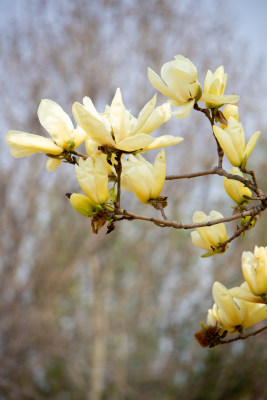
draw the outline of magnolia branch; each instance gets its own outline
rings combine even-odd
[[[216,341],[209,346],[211,348],[216,346],[230,343],[240,340],[244,340],[250,337],[255,336],[260,333],[267,329],[267,325],[255,331],[248,334],[241,333],[237,336],[231,339],[226,340],[216,339]]]
[[[237,227],[237,228],[234,234],[226,241],[220,244],[220,248],[224,251],[225,251],[227,244],[228,244],[234,240],[234,239],[238,237],[247,230],[249,229],[250,225],[252,222],[254,217],[252,215],[247,222],[241,227]]]
[[[232,174],[223,169],[223,168],[217,166],[213,168],[212,169],[198,172],[180,175],[172,175],[166,176],[166,180],[171,180],[188,179],[209,175],[216,175],[223,176],[229,179],[240,181],[242,183],[247,187],[253,191],[259,196],[263,196],[265,200],[267,197],[267,195],[264,195],[262,191],[254,184],[247,178],[238,175]],[[251,173],[255,171],[253,171],[247,171],[244,173]]]
[[[266,208],[267,208],[267,204],[262,202],[261,204],[253,207],[248,210],[232,215],[232,216],[210,221],[202,222],[203,223],[184,224],[180,222],[174,221],[170,221],[163,219],[159,219],[151,217],[146,217],[141,215],[135,214],[126,210],[117,210],[118,215],[131,217],[131,219],[143,220],[144,221],[151,222],[162,227],[172,227],[176,229],[194,229],[198,228],[211,226],[223,223],[232,221],[250,216],[252,218],[259,214]],[[244,231],[242,230],[240,234]]]

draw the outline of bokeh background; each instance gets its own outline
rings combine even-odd
[[[228,74],[228,94],[241,94],[240,117],[248,137],[259,128],[262,132],[259,144],[252,154],[248,165],[255,169],[262,187],[267,191],[266,166],[266,88],[266,23],[267,5],[265,1],[155,0],[0,0],[0,77],[1,99],[0,198],[1,203],[0,226],[0,400],[37,399],[70,400],[222,400],[263,400],[267,398],[266,332],[245,341],[210,349],[202,349],[195,341],[193,336],[213,302],[211,292],[213,281],[219,280],[228,287],[240,284],[243,279],[240,264],[241,253],[245,250],[253,251],[255,244],[267,246],[266,221],[264,214],[253,230],[247,233],[246,238],[232,243],[226,254],[208,259],[200,259],[201,251],[192,245],[189,232],[160,228],[145,222],[121,222],[110,235],[91,233],[89,221],[71,207],[64,193],[79,191],[72,165],[62,165],[54,174],[46,171],[44,154],[16,160],[10,156],[4,139],[7,131],[13,129],[46,135],[37,118],[37,109],[41,99],[48,98],[57,102],[71,115],[72,104],[88,94],[101,112],[111,100],[117,87],[121,88],[125,105],[136,115],[155,92],[146,75],[147,65],[159,73],[162,64],[181,54],[191,59],[198,68],[199,81],[203,84],[207,68],[214,70],[223,63]],[[184,143],[167,150],[168,173],[184,173],[212,167],[216,162],[216,145],[212,143],[208,121],[196,112],[185,120],[171,120],[158,131],[185,137]],[[168,217],[189,223],[195,210],[209,211],[215,209],[230,216],[232,203],[222,189],[222,179],[218,177],[202,177],[197,180],[181,181],[165,185],[163,193],[169,196]],[[125,208],[148,215],[154,214],[148,207],[140,205],[127,193],[123,200]],[[158,104],[166,100],[159,93]],[[235,228],[234,224],[227,228],[229,233]],[[153,153],[147,157],[153,160]]]

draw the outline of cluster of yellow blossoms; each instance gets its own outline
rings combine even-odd
[[[113,224],[120,208],[120,193],[121,189],[134,193],[140,202],[150,204],[159,209],[167,205],[166,197],[160,196],[166,177],[166,163],[164,150],[159,151],[153,166],[140,154],[148,151],[178,144],[184,138],[166,135],[155,138],[149,135],[173,116],[180,119],[188,116],[193,108],[209,112],[212,117],[213,133],[219,147],[225,154],[233,167],[229,172],[237,178],[242,177],[250,154],[260,134],[259,130],[255,132],[245,146],[245,133],[239,119],[237,104],[240,97],[236,95],[224,95],[227,78],[222,65],[213,74],[209,69],[206,75],[203,90],[197,78],[197,69],[189,59],[179,55],[173,60],[164,64],[161,69],[161,77],[148,67],[148,77],[153,86],[170,100],[156,108],[156,95],[145,105],[136,119],[124,106],[120,89],[117,89],[111,104],[106,106],[104,112],[98,113],[90,97],[85,97],[82,104],[74,102],[72,110],[76,128],[70,118],[57,103],[51,100],[42,100],[38,110],[38,116],[41,124],[50,134],[50,138],[19,131],[9,131],[6,140],[12,155],[17,158],[40,152],[46,153],[48,160],[46,165],[47,171],[53,171],[64,161],[75,165],[76,178],[84,194],[71,193],[67,194],[73,207],[82,214],[92,219],[92,228],[95,233],[108,221]],[[228,291],[219,283],[214,284],[213,292],[215,305],[208,315],[208,325],[217,328],[216,332],[235,332],[266,317],[266,307],[260,299],[266,300],[267,274],[266,249],[256,248],[254,257],[249,253],[243,253],[243,269],[246,282],[239,289],[235,288]],[[207,252],[202,256],[208,256],[224,252],[228,245],[225,224],[213,221],[224,219],[221,213],[212,210],[208,216],[203,211],[196,211],[193,216],[193,223],[199,225],[191,234],[193,243]],[[238,179],[230,179],[224,176],[223,180],[225,191],[235,203],[238,210],[244,210],[251,197],[251,190]],[[83,155],[76,150],[83,142],[88,155]],[[206,109],[200,109],[197,102],[205,102]],[[223,113],[217,111],[224,105]],[[179,108],[173,111],[171,105]],[[220,121],[220,127],[214,123]]]
[[[38,116],[41,124],[52,137],[48,138],[19,131],[9,131],[6,137],[7,143],[14,157],[23,157],[38,152],[45,152],[49,158],[46,166],[49,171],[55,170],[60,164],[62,160],[67,159],[79,145],[85,142],[88,155],[88,161],[80,160],[76,172],[78,182],[87,196],[86,200],[76,196],[71,199],[71,204],[84,215],[91,216],[93,211],[104,207],[109,200],[108,187],[108,174],[113,171],[116,163],[114,155],[120,153],[120,157],[128,157],[122,160],[122,188],[133,192],[141,202],[148,203],[159,198],[166,176],[166,164],[163,150],[157,155],[154,167],[143,158],[139,153],[180,143],[184,138],[167,135],[156,138],[149,135],[173,116],[185,119],[198,101],[205,101],[208,108],[218,108],[227,103],[236,103],[240,96],[232,95],[224,95],[226,84],[226,77],[223,66],[219,67],[214,73],[208,70],[204,84],[204,94],[197,78],[197,70],[194,64],[188,59],[178,54],[174,60],[166,63],[162,66],[161,73],[162,79],[148,67],[148,76],[153,86],[165,95],[170,98],[168,102],[156,107],[156,95],[145,105],[136,119],[125,107],[122,100],[120,89],[117,90],[110,106],[107,105],[103,113],[99,113],[95,108],[92,101],[89,97],[85,97],[82,104],[76,102],[73,106],[73,115],[77,125],[75,129],[70,118],[57,103],[51,100],[42,100],[38,110]],[[244,132],[238,120],[238,113],[236,105],[231,109],[227,105],[224,112],[229,125],[219,127],[214,125],[214,133],[222,148],[232,164],[236,167],[244,166],[251,151],[259,135],[259,131],[255,133],[245,148],[244,141]],[[241,182],[225,180],[224,184],[227,192],[236,202],[241,203],[245,201],[243,194],[249,197],[250,192]],[[172,112],[170,104],[180,107],[177,111]],[[237,168],[230,173],[242,174]],[[200,240],[193,242],[200,247]],[[113,170],[110,170],[109,164],[113,164]]]
[[[250,252],[243,252],[242,257],[242,269],[245,280],[240,287],[235,287],[229,290],[219,282],[214,283],[212,293],[213,291],[214,304],[212,309],[208,310],[207,321],[206,325],[202,323],[202,330],[196,333],[196,338],[203,347],[212,347],[220,342],[227,334],[238,333],[243,334],[243,329],[247,328],[267,318],[267,247],[259,247],[255,246],[254,253]]]

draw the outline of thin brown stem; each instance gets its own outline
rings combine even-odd
[[[197,111],[204,113],[206,117],[207,117],[211,124],[212,126],[214,123],[214,119],[211,115],[210,110],[206,108],[203,108],[199,107],[197,103],[195,104],[194,105],[194,109]]]
[[[237,228],[235,233],[226,241],[220,244],[220,249],[221,247],[224,251],[226,248],[227,244],[228,244],[234,240],[234,239],[238,237],[247,230],[249,229],[250,225],[252,222],[254,217],[252,215],[249,220],[241,227],[239,227]]]
[[[122,165],[121,160],[122,152],[120,151],[119,150],[116,154],[116,159],[115,157],[116,162],[114,165],[116,171],[117,177],[117,199],[115,205],[115,210],[117,213],[120,208],[121,192],[121,181]]]
[[[174,180],[185,179],[189,179],[202,176],[212,175],[216,175],[223,176],[229,179],[236,180],[242,182],[245,186],[249,188],[253,191],[259,196],[264,196],[264,195],[261,190],[257,187],[247,178],[237,175],[228,173],[227,171],[220,167],[217,166],[209,170],[186,174],[180,175],[172,175],[166,176],[166,180]]]
[[[75,150],[71,150],[73,151],[69,151],[69,153],[79,157],[82,157],[84,159],[88,158],[88,156]]]
[[[154,223],[157,225],[164,227],[172,227],[176,229],[193,229],[202,227],[206,227],[216,225],[220,223],[228,222],[249,216],[253,217],[257,215],[266,208],[267,208],[267,204],[262,203],[262,204],[253,207],[248,210],[242,212],[237,214],[235,214],[229,217],[219,219],[200,223],[186,224],[180,223],[182,222],[163,220],[165,219],[159,219],[151,217],[147,217],[140,215],[135,214],[126,210],[117,210],[117,214],[119,215],[132,217],[134,219],[141,220]]]
[[[244,340],[250,337],[255,336],[260,333],[267,329],[267,325],[255,331],[248,334],[247,335],[242,333],[235,337],[231,339],[225,340],[220,340],[217,342],[216,342],[215,346],[211,346],[214,347],[217,345],[221,345],[231,343],[240,340]]]
[[[256,176],[254,170],[247,170],[244,168],[242,169],[241,167],[242,172],[246,173],[247,174],[251,175],[254,185],[257,191],[257,194],[260,195],[261,193],[261,192],[258,187],[257,177]]]

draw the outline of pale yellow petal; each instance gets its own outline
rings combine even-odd
[[[246,303],[247,310],[247,314],[245,319],[243,323],[243,327],[246,328],[266,319],[267,317],[267,305],[248,302],[243,302]]]
[[[57,144],[61,147],[63,147],[64,143],[70,140],[72,133],[74,129],[73,124],[70,118],[57,103],[51,100],[45,99],[41,101],[38,110],[38,117],[42,126],[46,129]]]
[[[146,148],[149,144],[153,142],[154,138],[151,137],[145,134],[139,134],[132,136],[125,139],[119,142],[116,147],[121,150],[127,152],[132,152]]]
[[[219,127],[214,125],[213,128],[214,134],[219,143],[229,160],[232,165],[238,167],[242,164],[242,159],[240,155],[237,151],[233,144],[232,140],[228,133],[224,130],[223,130]]]
[[[193,108],[193,107],[195,103],[195,99],[189,101],[184,105],[182,106],[177,110],[173,112],[173,116],[174,116],[179,119],[183,119],[187,117],[190,113]]]
[[[122,140],[128,137],[130,132],[129,133],[130,125],[129,116],[127,110],[126,110],[122,101],[121,93],[119,88],[118,88],[112,101],[110,109],[110,119],[114,134],[115,138],[115,141],[117,145]]]
[[[79,163],[79,165],[75,165],[75,170],[77,178],[78,181],[81,188],[87,196],[92,204],[99,204],[98,201],[97,192],[97,188],[94,171],[94,164],[93,160],[89,157],[85,160],[84,160],[80,158]]]
[[[110,132],[107,130],[105,125],[99,114],[98,115],[92,114],[83,106],[79,102],[74,103],[72,110],[74,117],[78,125],[93,139],[97,142],[102,145],[107,145],[115,148],[115,143],[111,136]]]
[[[208,70],[205,78],[204,85],[204,92],[207,93],[209,92],[209,89],[212,83],[213,78],[213,74],[211,70]]]
[[[51,158],[49,158],[46,164],[46,167],[47,171],[51,172],[58,168],[61,163],[62,160]]]
[[[150,68],[148,68],[148,77],[152,85],[160,92],[167,97],[173,98],[175,99],[174,93],[173,92],[154,71]]]
[[[241,325],[243,321],[244,317],[244,312],[243,308],[239,306],[239,302],[237,300],[235,301],[226,288],[219,282],[215,282],[213,286],[212,292],[213,294],[214,300],[218,307],[218,313],[219,317],[222,322],[234,327]]]
[[[155,160],[153,172],[153,182],[152,189],[151,198],[155,199],[159,197],[165,181],[166,173],[166,166],[165,151],[161,150],[158,154]]]
[[[215,95],[207,93],[204,92],[201,97],[199,101],[204,101],[209,104],[213,105],[214,107],[225,104],[232,103],[237,103],[240,98],[240,96],[236,95]]]
[[[142,127],[140,131],[140,133],[144,133],[148,134],[154,131],[155,130],[164,123],[168,121],[171,117],[172,114],[170,104],[166,103],[164,103],[164,104],[156,108],[151,114],[146,121]]]
[[[136,121],[136,122],[135,126],[131,130],[130,134],[133,135],[137,133],[150,133],[157,128],[155,128],[149,131],[144,130],[144,125],[145,127],[148,123],[148,117],[150,121],[151,120],[150,116],[154,114],[153,110],[154,110],[156,103],[157,95],[155,94],[151,100],[146,104],[140,112]],[[158,126],[162,124],[162,123],[166,121],[161,122]],[[152,117],[155,118],[155,117],[156,116]]]
[[[90,201],[89,198],[81,194],[73,193],[70,197],[69,199],[71,204],[78,212],[87,217],[89,217],[93,215],[91,214],[95,211],[94,206]]]
[[[254,295],[250,290],[248,285],[247,282],[245,282],[239,287],[234,287],[228,290],[230,294],[234,297],[244,300],[249,302],[258,303],[264,304],[264,301],[262,297]]]
[[[7,144],[10,148],[11,155],[16,158],[18,158],[31,155],[38,152],[43,152],[55,155],[58,155],[62,153],[63,149],[55,144],[53,140],[49,138],[47,138],[37,135],[19,131],[9,131],[6,136],[6,140]]]
[[[74,130],[73,139],[73,140],[75,144],[74,150],[75,149],[84,141],[85,141],[86,137],[88,136],[86,132],[79,126],[76,126],[78,127]]]
[[[104,160],[101,155],[97,155],[99,156],[96,156],[94,174],[95,174],[96,186],[97,193],[98,203],[101,204],[105,203],[108,199],[109,195],[108,188],[108,171],[107,166]]]
[[[245,154],[244,159],[246,155],[247,157],[249,157],[261,133],[262,132],[258,131],[254,133],[247,144],[245,150]]]
[[[171,135],[164,135],[154,139],[148,146],[143,149],[143,151],[149,151],[147,150],[157,149],[162,147],[166,147],[170,146],[175,145],[183,141],[184,139],[180,137],[175,137]]]
[[[192,233],[191,231],[191,237],[193,244],[200,248],[204,249],[208,251],[212,250],[211,249],[211,246],[203,239],[197,231],[193,231]]]

